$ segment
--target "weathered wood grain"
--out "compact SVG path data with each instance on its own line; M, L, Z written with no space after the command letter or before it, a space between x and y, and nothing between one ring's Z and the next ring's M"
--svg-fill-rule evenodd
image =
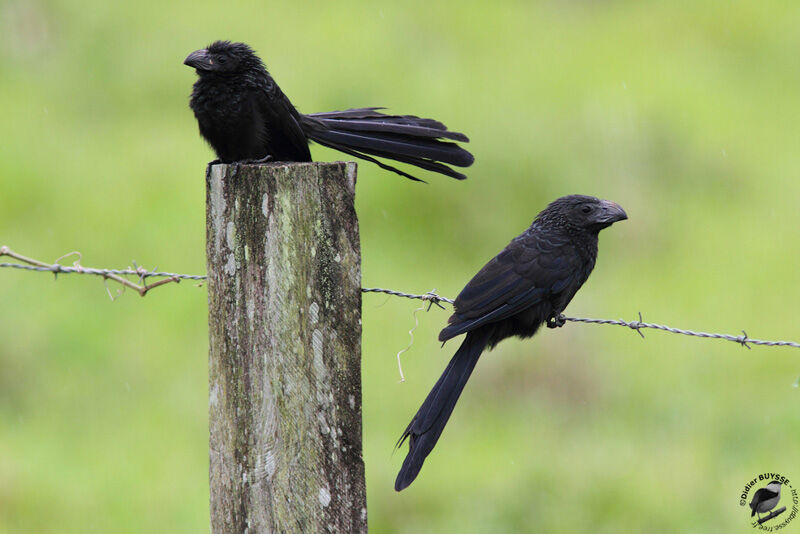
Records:
M339 162L259 165L213 165L207 175L207 254L209 309L209 392L211 528L213 533L308 532L358 533L367 531L361 420L361 281L358 225L354 207L356 164Z

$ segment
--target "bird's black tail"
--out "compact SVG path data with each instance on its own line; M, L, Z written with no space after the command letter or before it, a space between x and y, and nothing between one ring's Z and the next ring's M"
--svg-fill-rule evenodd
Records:
M409 441L409 451L398 474L395 484L395 491L401 491L412 483L417 476L426 458L437 442L467 381L487 343L488 337L486 331L469 332L441 376L408 426L398 442L398 448L408 437Z
M469 167L474 161L472 154L454 143L441 140L446 139L468 143L468 139L464 134L449 131L443 123L434 120L410 116L387 115L376 111L382 108L360 108L347 110L303 115L301 119L302 129L310 139L320 144L377 164L381 167L416 181L423 181L414 176L376 159L378 157L409 164L461 180L467 177L448 166Z

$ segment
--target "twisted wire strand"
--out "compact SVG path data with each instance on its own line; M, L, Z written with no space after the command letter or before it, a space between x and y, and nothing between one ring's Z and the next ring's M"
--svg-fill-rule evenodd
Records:
M411 294L389 289L379 288L361 288L362 293L380 293L411 299L422 300L443 308L439 303L442 302L453 304L454 300L439 295L433 292L429 292L424 294Z
M158 271L148 271L142 268L136 269L101 269L78 266L67 266L56 264L45 266L29 265L13 263L0 263L0 268L12 268L31 271L46 272L51 272L57 274L69 274L74 273L104 276L111 275L134 275L143 279L151 277L164 277L180 279L199 280L207 280L207 275L194 275L164 272Z
M70 252L60 257L51 264L16 253L7 246L0 246L0 257L5 256L12 258L19 263L0 262L0 267L13 268L29 271L50 272L57 278L58 274L86 274L102 276L106 291L110 299L113 300L122 293L117 290L117 296L113 295L107 284L109 280L119 284L126 288L134 289L142 298L152 289L171 283L178 283L183 279L198 280L204 280L208 277L201 275L191 275L153 271L148 271L132 262L135 269L100 269L85 267L80 264L82 254L77 251ZM58 263L63 259L72 256L78 256L71 266L65 266ZM137 276L137 282L127 279L128 275ZM160 278L148 284L147 278Z
M643 329L652 329L694 337L725 340L737 343L749 349L750 345L771 346L784 346L796 348L800 348L800 343L789 341L775 341L750 338L744 330L740 336L718 333L713 333L677 328L659 324L644 322L639 312L639 319L634 321L573 317L566 316L562 317L564 321L592 324L624 326L636 331L644 339ZM362 292L383 293L395 296L426 301L441 307L440 302L454 303L452 299L430 292L423 294L415 294L405 293L393 290L378 288L362 288Z
M58 274L83 274L96 275L112 279L136 290L143 296L149 290L165 283L178 281L184 279L202 281L207 279L207 275L194 275L157 271L148 271L140 266L135 269L101 269L85 267L79 265L80 253L71 253L61 257L78 254L79 258L72 266L65 266L58 263L48 264L22 256L3 246L0 250L0 256L9 256L27 263L0 263L0 268L10 268ZM736 343L749 349L751 345L775 347L780 346L800 348L800 342L777 340L765 340L750 338L744 330L740 336L728 334L688 330L655 323L644 322L639 312L639 319L632 321L561 316L564 321L592 324L623 326L636 331L643 338L642 330L651 329L688 336L711 339L720 339ZM434 305L443 309L442 303L453 304L454 300L437 294L433 291L422 294L407 293L385 288L362 288L362 293L380 293L398 297L428 302L428 310ZM164 279L149 285L139 286L125 279L117 278L121 276L136 276L143 284L146 279L155 277Z
M572 317L565 317L566 321L594 324L604 324L624 326L637 331L643 338L642 329L654 329L677 334L702 338L721 339L737 343L747 348L751 345L772 346L784 346L800 348L800 343L789 341L775 341L750 338L743 329L741 336L736 336L728 334L713 333L677 328L659 324L643 322L640 313L638 321L631 321Z

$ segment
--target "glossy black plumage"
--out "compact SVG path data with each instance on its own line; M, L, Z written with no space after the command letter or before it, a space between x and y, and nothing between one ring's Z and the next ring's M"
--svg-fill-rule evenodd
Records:
M514 336L525 338L533 335L546 320L549 326L561 326L560 315L591 272L596 262L599 230L628 217L619 205L592 197L573 195L555 200L535 218L531 226L481 269L464 288L454 302L454 313L438 337L441 342L465 333L466 337L403 434L398 445L409 439L409 450L395 483L395 490L400 491L414 481L427 456L435 445L481 353L506 338Z
M194 51L183 63L196 69L199 76L190 98L190 106L197 118L201 134L214 149L219 160L224 163L265 160L280 161L312 161L308 145L312 141L377 164L383 168L414 180L418 178L377 159L386 158L459 179L466 177L447 165L467 167L475 160L472 155L452 141L468 142L464 134L449 131L444 124L435 120L409 116L389 115L378 112L379 108L363 108L306 115L299 113L274 81L257 55L245 44L218 40L205 49Z

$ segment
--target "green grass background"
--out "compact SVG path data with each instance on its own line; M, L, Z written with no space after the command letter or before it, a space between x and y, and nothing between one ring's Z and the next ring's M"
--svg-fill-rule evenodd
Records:
M366 163L359 166L357 205L361 228L364 285L454 296L477 269L524 228L547 202L566 193L592 194L620 202L631 219L602 233L598 266L567 312L575 315L633 319L640 310L648 321L763 338L800 339L800 155L800 4L787 2L682 2L586 1L518 2L264 2L0 0L0 244L47 261L78 249L86 266L123 268L132 263L190 274L204 272L204 167L213 154L200 138L186 99L196 75L181 60L216 37L243 40L255 47L301 112L374 105L440 119L469 135L476 162L463 183L432 175L428 185L410 183ZM394 354L407 345L417 303L365 294L363 304L363 414L369 517L371 532L749 532L749 514L737 504L743 484L762 471L780 471L800 486L799 359L795 349L743 349L733 344L648 332L645 341L626 329L572 324L524 342L508 341L483 357L437 448L411 489L397 495L391 487L404 453L391 454L395 441L456 348L435 342L447 312L421 313L413 347L403 357L407 382L400 384ZM0 533L199 532L208 531L207 370L206 290L189 282L157 289L143 300L130 291L111 303L100 279L0 270ZM338 154L315 146L315 159L340 159Z

